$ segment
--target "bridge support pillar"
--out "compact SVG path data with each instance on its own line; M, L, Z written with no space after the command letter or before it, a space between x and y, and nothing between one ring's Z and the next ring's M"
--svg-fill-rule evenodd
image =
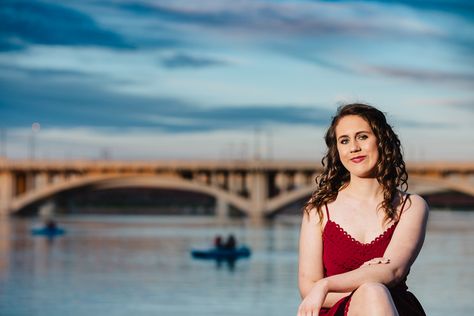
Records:
M251 175L251 180L250 201L251 199L250 208L248 211L250 216L251 221L256 222L260 222L264 218L265 212L266 202L268 199L268 185L265 172L258 171Z
M233 173L230 173L228 177L228 190L232 193L238 192L239 191L239 187L237 175Z
M216 205L216 215L219 221L220 220L221 221L226 219L228 217L229 211L229 206L226 200L222 198L217 198Z
M47 173L43 172L42 172L38 174L37 173L35 180L35 186L34 184L35 189L40 189L46 186L47 186L48 182L48 177Z
M4 217L9 215L10 211L10 204L12 200L13 196L13 181L12 174L7 172L4 172L0 173L0 217Z

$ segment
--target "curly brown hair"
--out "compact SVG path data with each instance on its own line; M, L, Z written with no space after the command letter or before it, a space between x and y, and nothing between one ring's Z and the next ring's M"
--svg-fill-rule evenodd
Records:
M405 193L408 188L408 176L403 158L400 140L386 120L384 113L372 106L360 103L355 103L344 105L339 107L325 135L325 141L328 149L321 162L324 168L323 172L315 180L317 187L311 197L304 207L304 210L309 214L312 209L316 209L321 221L323 217L322 206L335 200L340 190L344 188L349 184L350 174L340 161L337 148L336 131L336 127L341 118L350 115L356 115L367 121L378 141L378 147L379 159L374 173L379 183L382 184L384 200L379 204L378 209L383 209L385 213L385 221L390 220L397 220L397 210L393 203L399 189Z

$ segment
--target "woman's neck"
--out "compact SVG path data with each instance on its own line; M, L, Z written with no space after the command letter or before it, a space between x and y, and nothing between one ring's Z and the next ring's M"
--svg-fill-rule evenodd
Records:
M344 189L345 193L350 196L354 198L359 200L372 201L380 201L383 197L383 188L377 180L376 178L362 178L356 177L351 175L350 183Z

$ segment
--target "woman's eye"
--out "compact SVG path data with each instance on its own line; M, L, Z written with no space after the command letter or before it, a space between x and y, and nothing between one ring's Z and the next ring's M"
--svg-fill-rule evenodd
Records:
M359 139L364 140L368 138L368 136L366 135L359 135Z
M342 144L347 144L349 142L348 139L343 139L339 142Z

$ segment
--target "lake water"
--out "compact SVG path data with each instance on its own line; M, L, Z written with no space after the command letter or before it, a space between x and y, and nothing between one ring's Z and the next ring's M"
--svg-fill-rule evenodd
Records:
M35 223L35 219L5 219L0 221L0 315L165 315L182 316L245 315L280 316L295 315L300 300L297 288L297 250L299 219L292 217L281 218L268 225L252 225L240 220L218 223L212 218L200 217L101 216L69 216L60 218L61 225L67 229L67 235L51 240L31 236L29 230ZM431 212L429 227L424 247L409 276L408 285L422 303L428 315L474 315L474 212ZM192 259L189 252L191 248L204 248L211 244L215 235L234 233L240 242L249 245L253 251L252 258L238 261L233 265Z

